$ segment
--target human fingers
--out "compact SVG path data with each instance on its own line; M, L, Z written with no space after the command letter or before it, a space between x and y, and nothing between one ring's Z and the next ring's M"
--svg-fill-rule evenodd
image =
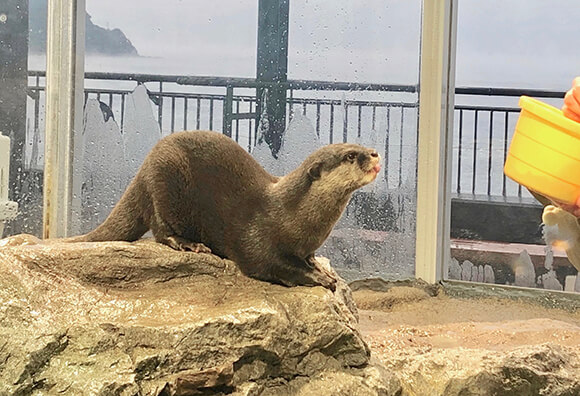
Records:
M576 202L572 204L568 204L560 202L559 202L555 200L552 202L561 209L572 214L577 217L580 218L580 196L579 196L576 201Z
M579 195L576 200L575 205L576 207L580 208L580 195Z
M574 98L577 103L580 104L580 76L578 77L576 77L573 81L572 88L569 90L571 91Z
M566 94L564 100L564 104L562 110L565 116L577 122L580 122L580 84L574 88L570 89ZM575 96L578 95L578 98Z

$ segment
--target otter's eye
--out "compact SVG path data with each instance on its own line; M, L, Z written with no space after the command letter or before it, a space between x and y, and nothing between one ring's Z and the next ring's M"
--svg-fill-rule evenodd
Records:
M356 153L352 152L350 153L348 153L345 157L345 159L351 162L353 162L356 158Z

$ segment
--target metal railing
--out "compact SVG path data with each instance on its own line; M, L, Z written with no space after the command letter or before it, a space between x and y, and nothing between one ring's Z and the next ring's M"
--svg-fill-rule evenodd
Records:
M291 120L297 114L305 115L312 121L316 133L324 143L353 141L366 138L370 131L377 131L387 165L385 174L389 187L397 188L407 181L415 182L418 105L417 86L297 80L289 80L285 85L287 89L287 119ZM123 131L128 96L135 88L136 84L143 84L156 108L156 117L163 135L179 130L206 129L222 131L250 150L257 140L256 88L268 88L269 84L259 82L251 78L240 78L107 73L85 73L85 97L98 99L109 107L113 116ZM495 197L512 198L526 201L530 194L503 174L503 166L519 110L516 103L520 95L527 95L546 99L563 98L564 92L543 90L469 87L457 87L456 91L455 124L453 142L453 192L455 196L472 199ZM41 130L44 87L44 72L29 72L29 96L34 103L28 130Z
M391 85L301 80L290 80L285 84L288 91L287 100L287 120L291 121L298 113L307 117L312 121L315 132L323 144L329 143L353 141L367 138L367 131L380 129L379 137L384 157L390 161L390 171L385 173L391 187L396 188L407 180L407 173L414 176L415 162L411 158L412 168L403 166L403 158L409 150L408 146L416 146L417 134L418 100L417 87L409 85ZM156 116L162 135L181 130L194 129L205 129L221 131L251 151L257 139L256 114L257 102L254 89L270 85L247 78L194 77L107 73L85 73L85 99L94 98L107 105L122 131L124 127L128 97L139 83L144 85L155 108ZM44 96L44 72L29 72L29 94L34 110L29 119L29 130L37 131L42 130L42 113L39 109ZM40 163L31 159L29 163Z
M492 197L512 198L521 202L535 202L531 195L520 185L507 178L503 172L503 168L520 110L517 106L519 97L523 95L536 97L559 106L557 99L562 99L565 93L560 91L527 89L491 88L477 88L461 87L456 89L456 97L453 148L454 153L453 164L453 195L467 199L488 199Z

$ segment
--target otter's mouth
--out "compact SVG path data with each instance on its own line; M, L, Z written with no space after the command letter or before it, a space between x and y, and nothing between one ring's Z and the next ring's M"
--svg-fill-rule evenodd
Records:
M370 170L366 171L367 174L373 175L377 176L381 169L381 165L377 163L377 164L373 166Z
M373 180L377 177L381 169L382 169L381 164L381 157L375 152L374 152L369 155L371 156L370 160L362 170L364 170L366 174L366 175L371 176ZM368 168L366 167L370 167L370 169Z

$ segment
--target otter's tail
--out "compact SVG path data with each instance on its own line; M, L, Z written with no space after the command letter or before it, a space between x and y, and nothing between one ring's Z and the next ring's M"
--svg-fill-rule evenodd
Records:
M149 205L145 202L147 195L142 189L137 176L130 184L120 200L109 215L104 222L95 229L87 234L71 238L67 238L67 242L86 242L109 241L135 241L145 234L149 230L148 222L146 222L145 217Z

